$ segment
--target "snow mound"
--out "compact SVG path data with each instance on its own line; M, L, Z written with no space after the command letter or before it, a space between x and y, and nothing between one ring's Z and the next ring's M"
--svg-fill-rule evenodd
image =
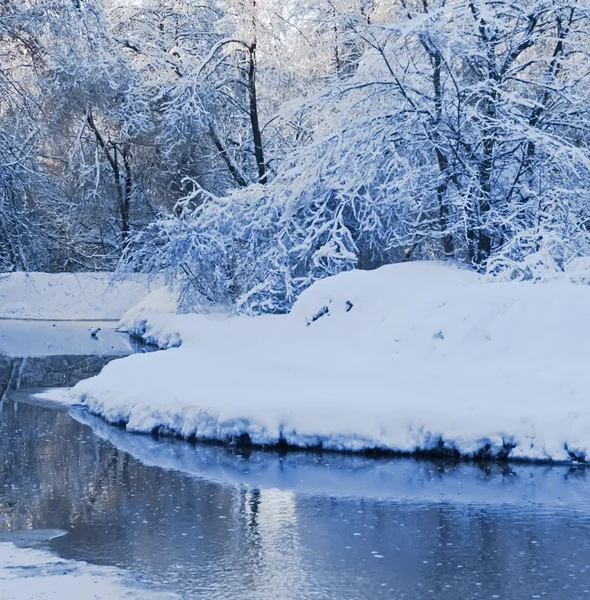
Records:
M367 271L355 270L341 273L337 276L320 280L301 294L290 313L295 318L309 324L318 320L324 316L342 316L354 310L354 315L363 314L365 318L378 321L390 316L395 305L403 302L411 293L413 301L428 300L433 289L439 294L462 290L465 286L483 282L482 278L473 271L456 268L450 264L430 262L416 262L383 266L376 271Z
M141 300L149 292L149 277L138 275L116 282L112 281L113 273L30 273L17 272L0 275L0 318L59 320L74 320L78 319L97 320L118 320L132 306Z
M165 286L163 286L151 292L126 312L119 322L118 331L126 331L133 330L138 328L138 323L142 323L142 318L149 314L155 313L172 314L176 313L177 301L177 295Z
M386 267L370 272L349 272L318 282L302 295L290 315L252 318L197 315L149 315L142 318L141 334L162 347L182 346L158 353L138 355L111 362L99 376L79 383L71 392L72 401L84 403L91 412L136 432L164 431L190 438L265 445L283 444L346 451L374 449L403 453L437 452L516 459L562 461L590 460L590 374L586 358L590 353L590 287L566 282L535 283L491 282L471 272L435 263L411 263Z
M133 337L139 338L148 344L156 345L163 349L180 346L184 336L195 337L199 335L201 327L207 327L209 323L225 321L229 316L227 306L209 307L198 315L193 314L189 315L177 314L178 296L177 292L167 287L162 287L150 293L126 313L119 322L117 330L126 332ZM175 315L174 321L170 319L171 315ZM171 328L170 323L174 323Z

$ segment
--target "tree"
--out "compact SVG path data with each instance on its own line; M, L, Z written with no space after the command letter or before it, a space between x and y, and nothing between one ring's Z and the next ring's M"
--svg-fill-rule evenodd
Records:
M50 254L58 251L61 231L64 225L54 211L56 201L55 190L45 175L42 163L43 158L39 153L39 108L36 98L36 85L31 73L44 67L39 44L32 25L40 12L32 5L25 1L0 3L0 244L0 268L4 271L51 266Z
M345 74L340 67L322 91L301 99L298 108L280 113L283 122L298 123L306 134L277 161L281 168L267 185L252 184L224 198L201 197L198 210L182 222L196 248L203 222L224 257L231 282L219 299L252 310L286 311L300 291L319 278L356 267L372 268L387 262L420 258L456 258L484 271L510 268L551 241L552 260L561 269L574 257L589 250L587 221L589 172L588 134L589 82L588 56L590 20L587 6L572 0L540 0L519 5L505 1L401 1L396 4L374 4L368 17L365 3L329 4L323 33L328 36L334 25L360 53ZM210 269L200 263L196 279L209 280ZM191 253L176 259L190 267Z

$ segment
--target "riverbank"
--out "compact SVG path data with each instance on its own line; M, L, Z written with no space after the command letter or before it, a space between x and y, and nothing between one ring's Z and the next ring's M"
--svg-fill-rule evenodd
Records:
M506 459L580 462L590 455L590 406L587 401L590 379L585 360L590 351L590 288L564 281L541 284L490 282L473 272L435 263L410 263L385 267L373 272L349 272L319 282L302 295L289 315L250 318L207 315L175 315L133 311L122 323L130 333L169 350L148 355L136 355L111 362L99 376L81 382L70 391L68 401L84 404L90 412L135 432L164 432L192 439L267 446L282 445L342 451L431 452Z
M119 320L131 306L141 301L150 290L150 279L140 274L121 281L113 282L113 273L103 272L81 273L30 273L16 272L0 274L0 319L39 320Z
M174 593L184 600L297 600L319 598L327 600L390 600L394 598L453 600L460 598L530 598L534 595L551 598L583 598L589 583L590 487L587 469L558 466L450 463L406 459L378 460L343 454L240 452L206 443L194 446L175 439L130 434L80 410L68 411L8 400L3 403L0 425L0 451L9 467L2 472L1 501L5 509L0 528L7 532L30 527L57 528L70 533L52 541L50 547L69 568L69 559L113 567L149 587ZM64 580L64 592L77 590L76 580ZM113 596L101 593L96 585L96 598L108 600ZM48 558L41 554L37 565L42 569ZM32 600L26 590L17 600Z
M316 453L301 450L286 453L257 450L245 451L215 444L191 444L169 437L161 438L155 443L151 436L129 434L124 429L107 424L103 419L80 409L71 409L68 414L77 421L91 428L94 435L107 442L119 451L134 457L144 465L184 474L205 482L230 487L253 489L270 489L314 496L415 503L442 503L496 507L541 506L548 510L579 509L584 503L581 499L590 499L590 483L585 466L557 465L548 466L528 462L510 463L478 463L450 460L427 460L399 457L370 457L349 453L325 453L320 456Z

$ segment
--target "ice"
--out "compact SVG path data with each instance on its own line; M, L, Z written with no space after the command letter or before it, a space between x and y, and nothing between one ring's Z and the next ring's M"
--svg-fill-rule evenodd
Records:
M15 357L52 356L60 355L99 356L122 356L130 354L133 350L128 336L115 331L113 322L94 321L94 327L101 326L96 338L90 335L88 323L76 321L28 321L0 320L0 354Z

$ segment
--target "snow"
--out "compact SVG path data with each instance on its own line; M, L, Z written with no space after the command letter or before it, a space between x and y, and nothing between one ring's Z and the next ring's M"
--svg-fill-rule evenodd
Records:
M169 288L164 286L154 290L135 304L124 314L119 323L119 331L127 331L129 325L137 321L142 316L147 313L175 313L177 305L177 295L169 290Z
M126 323L128 330L169 350L112 361L98 376L79 383L70 393L70 402L84 404L90 412L114 423L125 423L129 432L150 432L157 429L187 437L232 442L246 433L254 444L269 445L280 443L344 451L375 449L405 453L446 450L469 456L481 453L514 459L561 461L590 458L590 405L587 401L590 379L586 358L590 353L590 287L557 281L542 284L490 281L472 272L437 263L410 263L387 266L372 272L352 271L318 282L301 295L289 316L239 317L158 314L142 311Z
M127 355L133 351L128 337L115 331L114 324L134 305L136 315L146 308L173 311L175 298L160 284L155 281L153 290L146 296L150 289L150 279L144 276L134 276L128 279L113 282L113 273L18 273L0 274L0 355L20 357L66 355ZM98 330L95 336L91 336L92 330Z
M139 302L149 292L150 282L149 277L137 275L124 280L113 282L113 274L105 272L97 273L30 273L17 272L0 274L0 319L27 319L68 320L82 319L89 320L119 320L129 308Z
M129 574L112 568L93 566L83 562L61 559L44 550L32 548L21 548L7 542L0 542L0 595L3 600L42 600L58 598L62 600L147 600L172 600L176 596L157 592L151 592L144 587L139 587L137 581L133 581Z

